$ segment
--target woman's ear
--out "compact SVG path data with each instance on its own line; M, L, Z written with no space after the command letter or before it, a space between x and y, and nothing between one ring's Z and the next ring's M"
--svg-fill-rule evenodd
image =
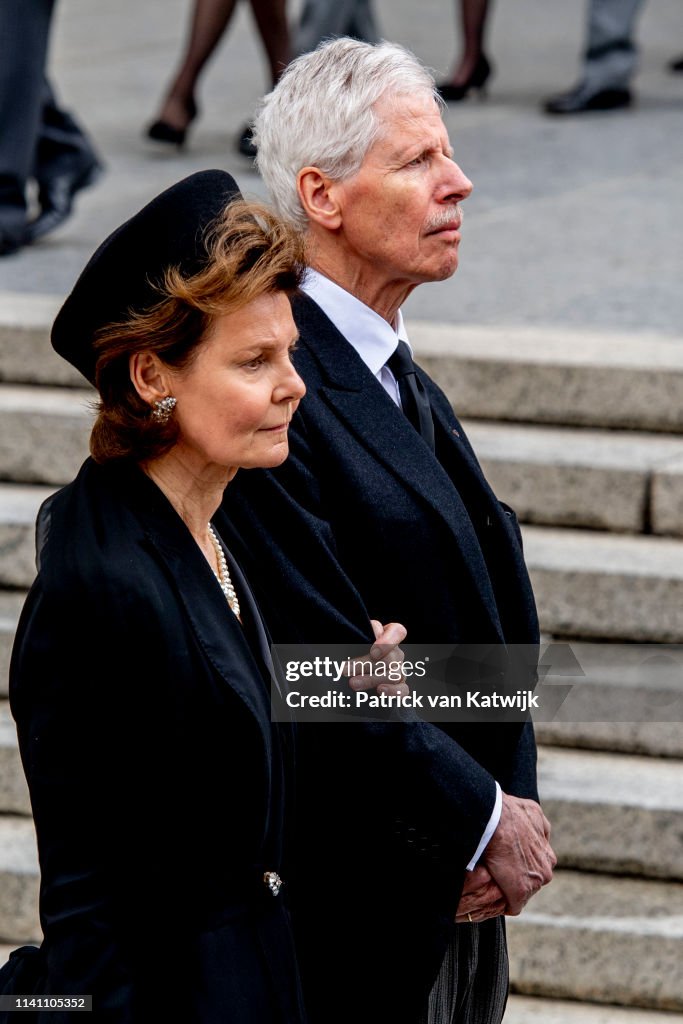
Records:
M131 381L141 399L151 407L157 402L168 396L171 392L170 382L168 370L156 354L148 350L143 350L133 353L129 358L129 373Z
M342 220L335 182L324 174L316 167L305 167L297 174L297 188L299 197L307 217L310 221L330 230L335 230L340 227Z

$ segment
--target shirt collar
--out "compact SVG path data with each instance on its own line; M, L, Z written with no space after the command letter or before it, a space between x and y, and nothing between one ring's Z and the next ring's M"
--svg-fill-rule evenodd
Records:
M398 340L403 340L410 345L400 308L396 317L396 329L372 309L333 281L314 269L308 268L301 290L315 301L344 337L352 346L373 374L377 375L396 349Z

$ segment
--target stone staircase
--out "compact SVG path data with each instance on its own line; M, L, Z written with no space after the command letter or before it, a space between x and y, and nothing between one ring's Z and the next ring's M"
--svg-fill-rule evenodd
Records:
M468 434L498 495L515 508L524 526L525 548L545 633L566 640L585 673L552 722L537 722L541 793L561 866L552 885L536 896L522 916L508 921L513 992L505 1024L652 1024L683 1019L683 657L672 646L670 663L653 665L641 643L682 644L683 638L683 344L659 337L604 335L595 338L571 331L466 329L421 323L410 332L421 363L436 376L467 426Z
M505 1024L663 1024L683 1021L683 677L676 647L654 667L635 643L683 644L683 342L642 335L590 337L575 331L464 329L414 322L410 333L419 358L450 395L498 495L516 508L524 525L525 545L546 635L568 645L584 673L579 686L569 689L553 722L539 722L541 790L561 864L556 878L509 927L513 991ZM6 699L9 655L19 609L34 572L33 531L37 507L54 488L72 477L85 454L92 396L76 373L52 353L46 335L58 301L0 294L0 963L12 945L39 937L36 909L38 877L30 811Z

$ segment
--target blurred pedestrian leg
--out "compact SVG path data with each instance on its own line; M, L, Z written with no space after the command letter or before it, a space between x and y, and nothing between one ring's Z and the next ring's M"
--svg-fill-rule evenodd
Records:
M484 36L490 8L489 0L456 0L456 5L460 10L460 17L462 28L462 46L461 57L450 78L438 83L436 87L442 98L448 102L457 102L466 98L471 89L477 89L482 92L491 73L492 69L484 51Z
M51 20L54 8L54 0L3 0L0 4L0 255L14 252L29 241L34 241L63 222L71 211L75 192L93 181L101 167L90 143L75 119L59 108L45 74ZM38 182L40 213L31 224L27 219L27 184L32 177Z
M380 40L370 0L305 0L294 41L295 53L300 54L312 50L324 39L333 37L348 36L373 44Z
M189 29L180 65L167 91L157 119L146 130L147 136L157 142L180 146L184 144L188 127L197 115L196 91L199 78L230 22L238 0L195 0ZM290 55L289 36L286 15L286 0L250 0L255 22L266 54L270 76L269 87L274 86L289 60ZM240 137L248 129L246 125L240 132Z
M616 109L628 106L632 101L631 82L637 70L637 50L634 38L636 20L644 0L589 0L588 13L587 39L580 81L574 88L547 100L544 106L547 113L556 114L568 114L594 110Z

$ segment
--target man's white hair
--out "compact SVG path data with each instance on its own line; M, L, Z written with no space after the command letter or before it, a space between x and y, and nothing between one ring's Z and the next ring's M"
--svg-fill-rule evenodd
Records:
M440 104L432 76L413 54L401 46L386 42L373 45L344 37L323 43L315 50L299 57L288 66L274 90L264 98L254 124L253 134L258 153L257 164L279 215L304 230L307 225L307 218L298 196L296 182L297 173L305 166L315 166L334 180L343 180L357 173L367 152L379 135L382 127L372 108L384 94L403 95L428 94Z

